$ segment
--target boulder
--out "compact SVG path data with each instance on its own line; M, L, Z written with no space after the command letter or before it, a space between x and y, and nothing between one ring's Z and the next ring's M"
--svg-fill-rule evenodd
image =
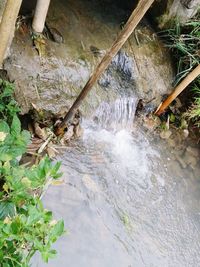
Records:
M171 22L178 18L181 23L183 23L183 24L196 15L200 6L200 1L198 0L168 0L164 1L156 1L151 10L152 14L153 17L154 15L154 19L156 18L159 28L166 28L170 26Z

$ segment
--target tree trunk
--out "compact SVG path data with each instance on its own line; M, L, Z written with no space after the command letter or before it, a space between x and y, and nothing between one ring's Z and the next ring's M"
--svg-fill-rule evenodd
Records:
M6 52L14 35L15 28L15 24L19 11L22 1L23 0L7 0L2 17L2 19L0 25L0 68L2 68L3 61L6 55Z
M50 0L37 0L37 3L34 16L32 25L33 29L35 32L42 33L44 28L46 18L50 2Z

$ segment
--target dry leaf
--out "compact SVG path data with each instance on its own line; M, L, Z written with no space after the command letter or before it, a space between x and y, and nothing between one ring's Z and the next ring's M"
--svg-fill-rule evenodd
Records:
M34 40L34 44L37 50L40 57L44 57L46 54L46 44L45 39L39 36L35 39Z
M43 140L46 140L48 136L44 128L41 128L37 122L34 123L35 134L40 138Z
M56 157L56 153L54 149L50 147L47 148L47 153L50 159L51 158L52 159Z

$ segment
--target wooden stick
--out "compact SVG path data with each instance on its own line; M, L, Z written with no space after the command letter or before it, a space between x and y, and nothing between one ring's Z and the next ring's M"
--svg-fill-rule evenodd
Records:
M158 108L155 113L157 115L161 115L164 111L178 95L193 81L200 75L200 63L195 69L188 74L174 90L168 97Z
M2 17L2 19L0 25L0 68L1 68L6 54L6 50L7 50L11 42L11 40L14 35L15 28L15 24L19 11L22 1L23 0L7 0Z
M105 71L111 62L113 58L118 52L127 40L143 17L154 1L155 0L140 0L136 8L135 8L126 24L120 33L110 49L105 55L86 84L77 98L71 107L61 123L56 130L56 134L58 135L62 134L64 130L67 126L67 124L71 119L82 102L84 98L85 98L92 88L92 87L96 82L99 78L101 74Z
M50 0L37 0L36 8L35 11L33 20L32 25L33 30L38 33L42 33L44 28L46 18L48 10L50 4Z

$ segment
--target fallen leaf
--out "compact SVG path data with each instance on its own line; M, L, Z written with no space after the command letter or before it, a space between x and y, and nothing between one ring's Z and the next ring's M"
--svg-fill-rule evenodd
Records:
M64 183L64 181L62 180L53 180L51 183L51 184L57 186L65 184Z
M46 133L44 128L41 128L37 122L34 123L35 134L40 138L43 140L46 140L48 137L47 133Z
M34 44L37 50L40 57L44 57L46 54L46 43L44 38L39 36L38 37L34 39Z
M48 155L51 159L55 157L56 155L56 153L54 149L50 147L47 148L47 153Z

